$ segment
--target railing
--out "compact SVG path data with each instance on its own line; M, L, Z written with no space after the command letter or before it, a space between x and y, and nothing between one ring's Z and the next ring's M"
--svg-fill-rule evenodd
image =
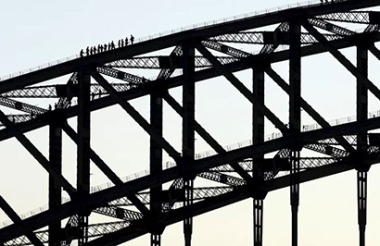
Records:
M42 206L26 213L25 214L21 214L20 217L21 219L25 219L30 217L48 210L48 205L43 205L45 206ZM14 223L8 219L7 221L5 221L0 224L0 228L2 228L10 225ZM62 204L66 203L70 201L70 199L63 197L61 199Z
M155 34L140 38L135 39L134 44L146 41L165 36L194 29L198 29L199 30L219 24L225 23L257 16L264 15L277 12L283 10L294 8L301 8L321 5L331 3L331 1L328 3L321 3L320 0L313 0L299 3L291 4L286 5L274 8L262 10L240 15L230 17L217 20L199 23L168 31ZM64 58L48 63L24 70L7 75L1 76L0 81L2 81L36 71L46 68L69 61L80 58L80 53ZM349 1L351 0L336 0L333 2L342 2Z

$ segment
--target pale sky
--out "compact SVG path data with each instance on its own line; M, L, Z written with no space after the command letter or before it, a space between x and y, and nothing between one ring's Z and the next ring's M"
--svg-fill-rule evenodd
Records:
M146 0L134 1L109 0L53 1L41 0L31 1L3 1L0 5L0 40L0 76L36 66L75 54L87 46L101 44L133 35L138 38L190 25L295 3L283 0L259 1L196 0L184 2L171 0L159 1ZM356 190L356 172L351 172L301 185L299 221L299 241L301 246L334 245L358 246L358 236ZM148 136L120 107L116 106L94 113L92 117L92 147L121 178L148 168L149 154ZM223 146L247 140L251 137L251 105L225 78L218 78L197 84L196 105L196 118ZM330 55L326 54L302 59L302 96L327 120L355 115L355 79ZM20 215L48 203L47 174L15 139L0 143L1 166L0 179L0 193ZM194 218L193 246L214 245L228 245L245 246L252 245L252 199ZM265 246L291 245L289 188L267 194L264 211L264 242ZM380 240L379 233L380 199L376 191L380 184L376 177L380 177L379 167L373 167L369 175L368 203L367 245L377 245ZM286 123L288 118L287 95L268 78L266 85L266 105ZM181 151L181 119L165 104L164 136L177 150ZM73 143L65 136L63 153L64 175L75 186L76 151ZM183 245L182 222L165 229L162 246ZM44 129L26 134L47 157L48 130ZM149 97L131 101L133 105L148 119L149 107ZM370 55L370 79L379 86L379 73L377 67L380 63ZM288 63L273 64L273 68L288 82ZM97 169L92 168L92 185L98 185L108 181ZM251 71L235 74L251 90ZM127 243L131 246L149 246L149 235ZM196 153L211 149L197 136ZM369 111L380 110L380 103L371 94ZM347 49L343 53L355 64L355 49ZM52 101L28 100L28 102L45 107ZM176 89L171 92L180 103L181 89ZM312 120L303 113L303 124L313 124ZM127 71L141 76L151 73L137 70ZM269 124L265 133L271 133L276 130ZM7 216L0 212L0 222L8 220ZM55 83L66 83L67 77L55 81ZM203 182L196 179L196 184L201 187ZM74 119L69 122L75 127ZM306 157L311 152L303 152Z

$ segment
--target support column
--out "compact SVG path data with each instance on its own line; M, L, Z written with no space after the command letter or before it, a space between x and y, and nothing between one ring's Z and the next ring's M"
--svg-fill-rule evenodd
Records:
M82 70L78 72L78 83L79 87L78 102L78 134L77 157L77 189L79 196L83 197L89 194L90 186L90 76L84 71ZM78 240L78 244L82 245L88 242L88 211L82 211L78 216L78 226L80 230L81 236Z
M357 135L357 146L358 156L356 165L357 173L357 185L358 213L359 235L359 245L364 246L365 244L366 214L367 212L367 173L369 170L369 166L364 163L363 161L366 157L368 145L367 140L367 132L365 132ZM357 81L357 120L362 121L367 120L368 116L368 90L359 78ZM359 45L357 48L357 68L358 70L364 78L368 78L368 49Z
M153 220L153 226L151 234L151 246L161 246L161 236L162 230L161 226L159 222L161 215L161 201L162 185L158 185L150 189L150 209L153 215ZM152 129L159 137L163 138L163 102L162 97L159 92L153 92L150 97L150 122ZM152 136L150 139L150 172L152 175L162 173L162 149Z
M254 222L254 246L262 246L263 244L263 204L264 200L262 199L254 199L254 218L253 216Z
M62 175L62 129L54 122L49 125L49 155L50 163L52 168L57 174ZM49 174L49 209L53 209L61 205L61 201L62 193L61 185ZM49 225L49 246L60 246L59 235L61 228L61 221L56 222Z
M290 132L295 133L300 132L301 124L301 106L300 108L301 96L301 44L300 40L301 36L301 29L300 24L296 21L292 21L290 24L290 28L289 32L290 36L290 50L289 79L290 85L289 122ZM291 162L291 185L290 194L292 218L292 246L298 246L298 217L299 195L299 178L300 164L299 160L300 154L300 150L299 146L292 146L290 158Z
M194 47L192 43L183 43L183 65L184 63L183 72L184 76L183 91L183 107L184 111L183 120L183 136L182 140L183 154L183 158L185 165L190 165L194 162L195 149L194 145L195 133L195 129L194 125L195 119L195 86L194 77L195 67L194 56L195 52ZM194 177L195 176L191 175L184 178L184 184L185 198L184 205L185 207L189 206L193 204L193 199ZM192 213L189 211L184 222L184 228L185 246L191 246L192 230L193 225Z
M254 240L254 246L262 246L263 242L263 206L264 200L266 193L263 188L264 178L264 172L258 168L260 163L263 158L264 160L264 155L256 156L253 161L253 168L252 172L253 182L253 204L254 202L253 210L254 232L253 230ZM252 134L253 140L253 144L259 144L264 142L264 115L259 109L256 104L253 104ZM264 95L265 93L264 86L264 71L262 67L253 67L253 94L259 104L265 105Z

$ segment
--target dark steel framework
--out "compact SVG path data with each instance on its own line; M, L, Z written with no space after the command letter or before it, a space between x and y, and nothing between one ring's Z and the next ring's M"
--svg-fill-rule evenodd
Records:
M0 243L4 245L70 245L74 239L81 245L117 245L150 232L152 246L160 246L162 234L166 226L183 221L185 245L190 246L194 217L248 198L253 198L253 241L255 246L263 246L263 217L264 201L268 192L289 186L292 217L292 246L298 245L298 210L301 183L355 169L357 169L359 245L365 245L367 194L367 176L371 166L380 161L380 137L369 131L380 128L380 116L368 117L368 99L369 91L380 100L380 91L368 78L368 55L370 51L380 61L380 51L373 45L380 40L380 12L358 10L380 5L378 0L354 1L347 0L312 5L279 11L186 31L80 58L5 80L0 83L0 105L24 112L17 115L6 115L0 110L0 141L15 137L44 168L49 174L49 210L22 220L6 201L0 196L0 206L14 223L0 230ZM150 174L124 183L90 147L90 113L118 103L150 136ZM332 126L301 97L301 57L330 52L357 80L357 116L354 122ZM224 149L195 119L195 83L220 76L224 76L252 105L252 138L249 146L240 146L236 149ZM265 105L265 73L289 95L289 122L285 124ZM165 100L182 118L182 150L179 154L163 136L163 104ZM62 174L62 133L67 134L77 146L77 188L73 187ZM24 134L45 126L49 126L49 158L45 157ZM114 186L106 189L90 191L90 160L107 176ZM150 95L150 123L128 102L134 98ZM18 98L57 98L56 108L46 109L16 100ZM215 150L215 155L202 156L195 153L195 132ZM160 69L156 79L147 79L123 71L128 68ZM274 71L270 64L289 60L289 84ZM233 73L246 69L252 69L252 93ZM281 137L267 140L264 135L266 117L281 133ZM320 129L302 129L301 110L309 114L319 125ZM72 74L67 84L40 86L35 84L68 74ZM357 65L353 65L339 50L348 47L357 47ZM260 53L252 54L235 47L236 43L262 45ZM115 222L88 224L92 213L108 216ZM360 24L367 26L362 32L355 32L335 24L341 22ZM213 187L196 187L194 181L200 177L221 184ZM182 86L182 107L169 93L171 88ZM163 169L163 150L176 162L171 168ZM169 55L147 56L142 55L170 47L174 49ZM300 152L305 148L327 157L301 157ZM77 117L77 132L66 123L69 117ZM62 204L62 188L70 197L70 202ZM275 30L259 31L254 29L276 25ZM163 189L163 183L171 182L169 189ZM277 151L272 159L264 155ZM121 80L117 83L108 82L111 78ZM183 71L181 75L174 75L177 70ZM61 221L67 218L67 223L63 226ZM277 49L285 45L288 49Z

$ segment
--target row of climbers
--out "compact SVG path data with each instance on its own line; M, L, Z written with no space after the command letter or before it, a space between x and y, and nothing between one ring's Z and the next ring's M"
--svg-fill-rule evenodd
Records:
M92 55L115 49L116 47L114 42L113 41L105 45L99 44L98 46L88 47L84 50L82 49L80 52L80 57ZM128 45L128 44L130 40L131 45L133 45L134 41L134 37L135 36L131 35L129 40L127 36L125 39L120 39L118 42L118 48L124 47Z

